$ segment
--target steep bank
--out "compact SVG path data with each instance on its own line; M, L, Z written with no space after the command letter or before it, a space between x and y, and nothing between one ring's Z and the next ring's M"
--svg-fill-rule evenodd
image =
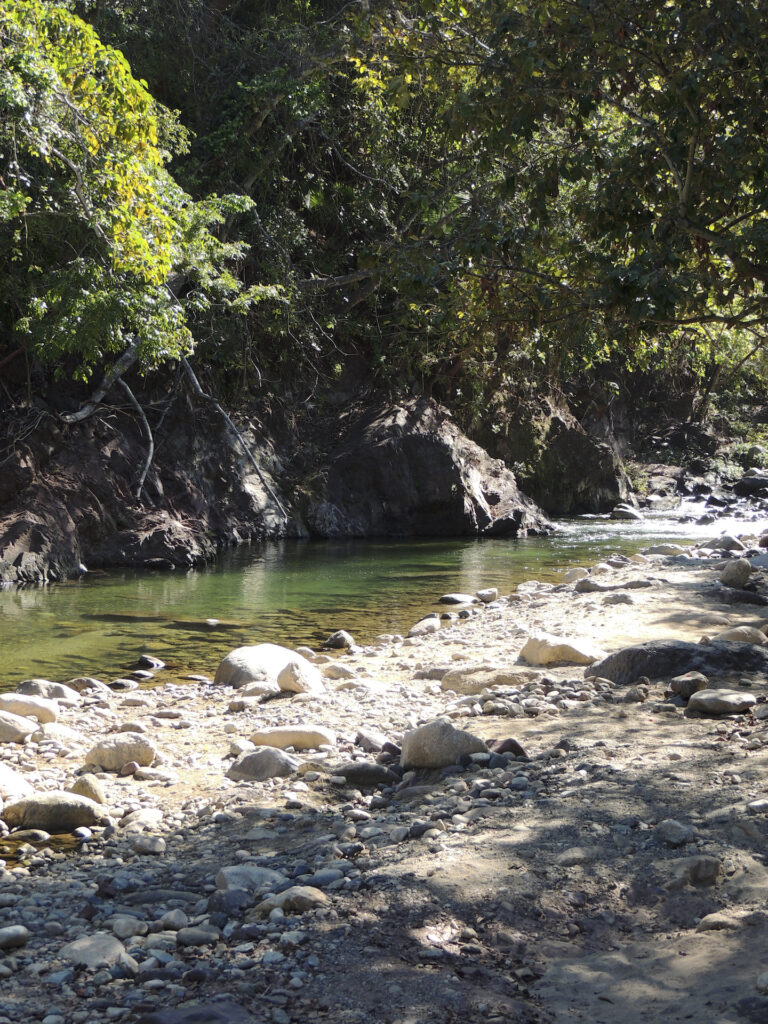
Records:
M151 568L189 567L212 559L223 546L286 536L521 536L550 529L545 513L519 491L512 472L462 435L445 410L425 399L378 406L372 414L347 413L322 424L305 416L298 431L278 428L279 443L254 414L238 414L238 439L216 410L186 395L150 410L155 449L139 498L137 494L147 454L147 432L130 407L106 407L81 423L67 424L49 408L15 409L9 417L0 498L0 582L38 582L69 577L95 567L132 566Z
M546 1023L696 1019L736 1023L764 1018L767 1003L760 956L766 937L766 671L718 668L717 645L697 645L703 632L765 624L761 608L722 603L721 567L732 555L714 542L703 548L631 560L612 558L555 587L529 581L508 597L470 605L470 617L422 637L381 637L377 644L335 657L305 651L321 685L264 700L222 682L187 685L155 667L154 689L120 692L80 679L77 693L58 697L58 721L24 744L3 744L3 758L37 794L71 786L94 745L123 738L141 762L146 749L157 750L159 765L95 772L101 809L113 822L85 826L75 853L50 850L43 835L26 832L21 862L2 872L0 1013L8 1021L54 1013L72 1024L123 1017L146 1024L292 1024L312 1017L346 1024L457 1021ZM686 709L664 665L647 680L596 679L590 666L525 663L520 654L543 630L614 652L630 641L693 641L696 652L713 651L707 683L740 693L743 708L703 716ZM496 748L432 769L402 770L397 753L405 735L441 715ZM295 751L285 753L288 774L257 782L231 770L273 728L292 728ZM766 590L754 537L742 546L757 593ZM744 663L768 660L762 644L743 644ZM198 670L212 677L217 665L201 663Z

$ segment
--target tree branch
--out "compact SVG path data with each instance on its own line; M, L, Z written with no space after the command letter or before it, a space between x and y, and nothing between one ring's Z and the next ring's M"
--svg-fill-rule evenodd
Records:
M89 401L75 413L62 413L60 419L64 422L70 424L80 422L91 416L110 389L128 370L137 361L139 341L138 337L132 335L126 350L116 362L109 373L103 379L101 383L93 393Z
M148 446L146 459L138 481L135 496L137 500L141 500L141 493L143 489L147 474L152 462L154 454L154 441L151 429L143 409L129 386L123 379L119 379L118 382L136 411L138 415L148 441Z

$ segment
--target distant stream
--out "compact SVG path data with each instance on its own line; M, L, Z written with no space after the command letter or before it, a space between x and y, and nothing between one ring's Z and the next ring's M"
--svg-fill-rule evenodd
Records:
M382 633L406 632L417 619L438 607L437 598L449 591L470 592L494 585L504 595L524 580L556 581L565 567L592 564L614 551L629 554L648 544L665 541L688 542L730 531L741 532L756 529L759 524L722 520L705 527L658 515L639 522L615 522L605 517L583 517L561 522L555 537L514 540L427 539L273 543L234 550L208 569L160 573L124 571L90 573L80 580L41 587L0 590L0 690L12 689L20 680L36 676L61 681L80 675L94 675L107 681L133 668L139 653L154 653L169 665L161 680L182 678L190 672L212 675L222 655L236 646L264 642L319 647L331 632L344 627L362 644ZM697 518L703 508L692 506L688 514Z

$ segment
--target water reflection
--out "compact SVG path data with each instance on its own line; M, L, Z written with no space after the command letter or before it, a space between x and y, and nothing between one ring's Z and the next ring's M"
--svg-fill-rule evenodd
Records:
M362 643L382 632L404 632L447 591L471 592L492 585L507 594L524 579L556 580L564 567L593 563L614 550L628 553L652 541L703 539L731 529L737 532L768 526L722 521L708 527L656 517L641 522L613 522L604 517L582 517L562 525L556 537L481 541L436 539L314 542L279 542L229 553L215 567L168 573L103 572L51 587L0 591L0 690L34 675L63 680L83 673L111 678L130 668L143 650L158 655L180 674L191 671L212 673L221 656L239 644L265 642L318 645L333 629L346 628ZM690 514L699 515L702 508L691 505Z

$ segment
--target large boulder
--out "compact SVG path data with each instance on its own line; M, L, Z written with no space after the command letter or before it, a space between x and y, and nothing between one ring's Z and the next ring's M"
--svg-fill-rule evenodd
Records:
M705 644L699 644L678 640L657 640L627 647L590 666L588 674L607 679L618 684L630 684L643 675L651 679L676 676L690 672L700 672L709 677L729 672L768 672L768 648L745 643L716 641Z
M10 828L30 828L41 829L53 834L68 833L79 827L87 827L107 823L109 819L105 813L104 808L89 798L68 792L52 791L24 798L6 806L3 811L2 818Z
M287 648L274 644L265 643L256 645L240 647L230 652L219 664L214 679L215 684L231 686L238 689L253 683L266 683L285 691L294 692L323 693L325 688L320 671L301 655Z
M37 696L52 700L64 700L79 703L81 698L79 692L64 684L40 678L34 678L21 682L15 690L19 694Z
M424 398L370 412L354 423L325 467L324 494L308 506L306 520L312 534L325 537L414 535L419 536L503 535L518 536L549 531L550 525L541 510L519 490L513 473L462 434L445 409Z
M278 748L262 746L255 750L246 752L240 755L233 763L226 774L228 778L234 781L264 781L271 778L292 775L298 767L299 761Z
M38 724L27 718L8 711L0 710L0 743L23 743L26 737L37 729Z

